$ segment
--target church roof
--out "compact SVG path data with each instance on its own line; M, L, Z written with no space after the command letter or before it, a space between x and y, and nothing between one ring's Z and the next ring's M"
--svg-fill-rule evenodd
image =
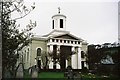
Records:
M53 30L53 31L46 35L41 36L37 35L34 35L32 39L46 40L48 40L50 38L61 38L75 40L79 40L83 42L84 42L84 40L80 38L75 36L68 31L58 30Z
M69 33L65 33L67 34L64 34L52 36L49 38L60 38L71 39L83 41L82 39L75 36Z
M32 39L37 40L47 40L47 37L43 37L39 35L34 35L33 34Z
M41 36L44 37L48 37L55 36L65 34L71 33L69 31L57 30L53 30L53 31L46 35Z

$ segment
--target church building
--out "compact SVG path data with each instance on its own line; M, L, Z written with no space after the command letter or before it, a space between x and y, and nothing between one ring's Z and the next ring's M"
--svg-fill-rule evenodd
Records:
M87 67L88 69L88 64L86 63L87 57L86 59L87 51L87 47L88 43L84 40L72 34L68 31L66 29L66 21L67 17L59 12L61 11L59 9L58 14L52 16L52 31L49 33L45 35L41 36L35 35L32 37L30 42L28 46L26 46L20 51L19 60L18 58L18 63L23 62L24 64L24 68L27 69L35 65L37 65L39 69L45 69L43 68L50 69L66 69L67 66L72 66L73 69L82 69L83 67Z

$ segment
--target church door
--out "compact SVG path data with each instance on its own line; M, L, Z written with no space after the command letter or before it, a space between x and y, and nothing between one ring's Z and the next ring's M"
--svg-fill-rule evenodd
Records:
M82 70L84 67L84 61L81 62L82 66Z
M60 46L60 64L62 70L63 68L63 71L66 67L66 59L71 52L71 46Z

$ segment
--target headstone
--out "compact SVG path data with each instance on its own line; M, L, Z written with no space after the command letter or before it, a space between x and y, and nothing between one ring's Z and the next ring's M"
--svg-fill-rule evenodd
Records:
M16 78L23 78L24 74L23 64L21 62L18 66L18 67L16 71Z
M67 72L65 72L64 76L69 80L80 80L81 79L80 74L81 73L75 72L73 71L71 66L68 66L67 68Z
M74 72L74 80L81 80L81 76L79 75L82 74L78 72Z
M36 65L32 67L32 71L31 76L33 78L37 78L38 76L38 69Z
M29 74L30 76L32 72L32 70L31 66L28 70Z
M73 76L73 71L72 70L68 70L68 76L67 74L68 79L73 79L74 75Z
M72 80L74 78L73 71L71 66L68 66L67 68L67 72L65 72L65 77L68 77L66 78Z

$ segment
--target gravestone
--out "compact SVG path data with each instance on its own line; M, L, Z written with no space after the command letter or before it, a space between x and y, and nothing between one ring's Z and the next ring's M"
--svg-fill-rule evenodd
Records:
M28 70L29 75L31 75L32 71L32 67L31 66Z
M17 68L16 73L16 78L23 78L24 74L23 64L21 63L20 63Z
M67 72L65 72L64 76L69 80L80 80L81 78L80 77L80 73L75 72L73 71L71 66L68 66L67 68Z
M37 78L38 76L38 69L36 65L32 67L31 77L33 78Z
M74 77L72 67L70 66L67 67L67 72L65 72L65 77L67 77L67 79L73 80Z
M80 77L81 73L79 72L74 72L74 80L81 80L81 75Z

